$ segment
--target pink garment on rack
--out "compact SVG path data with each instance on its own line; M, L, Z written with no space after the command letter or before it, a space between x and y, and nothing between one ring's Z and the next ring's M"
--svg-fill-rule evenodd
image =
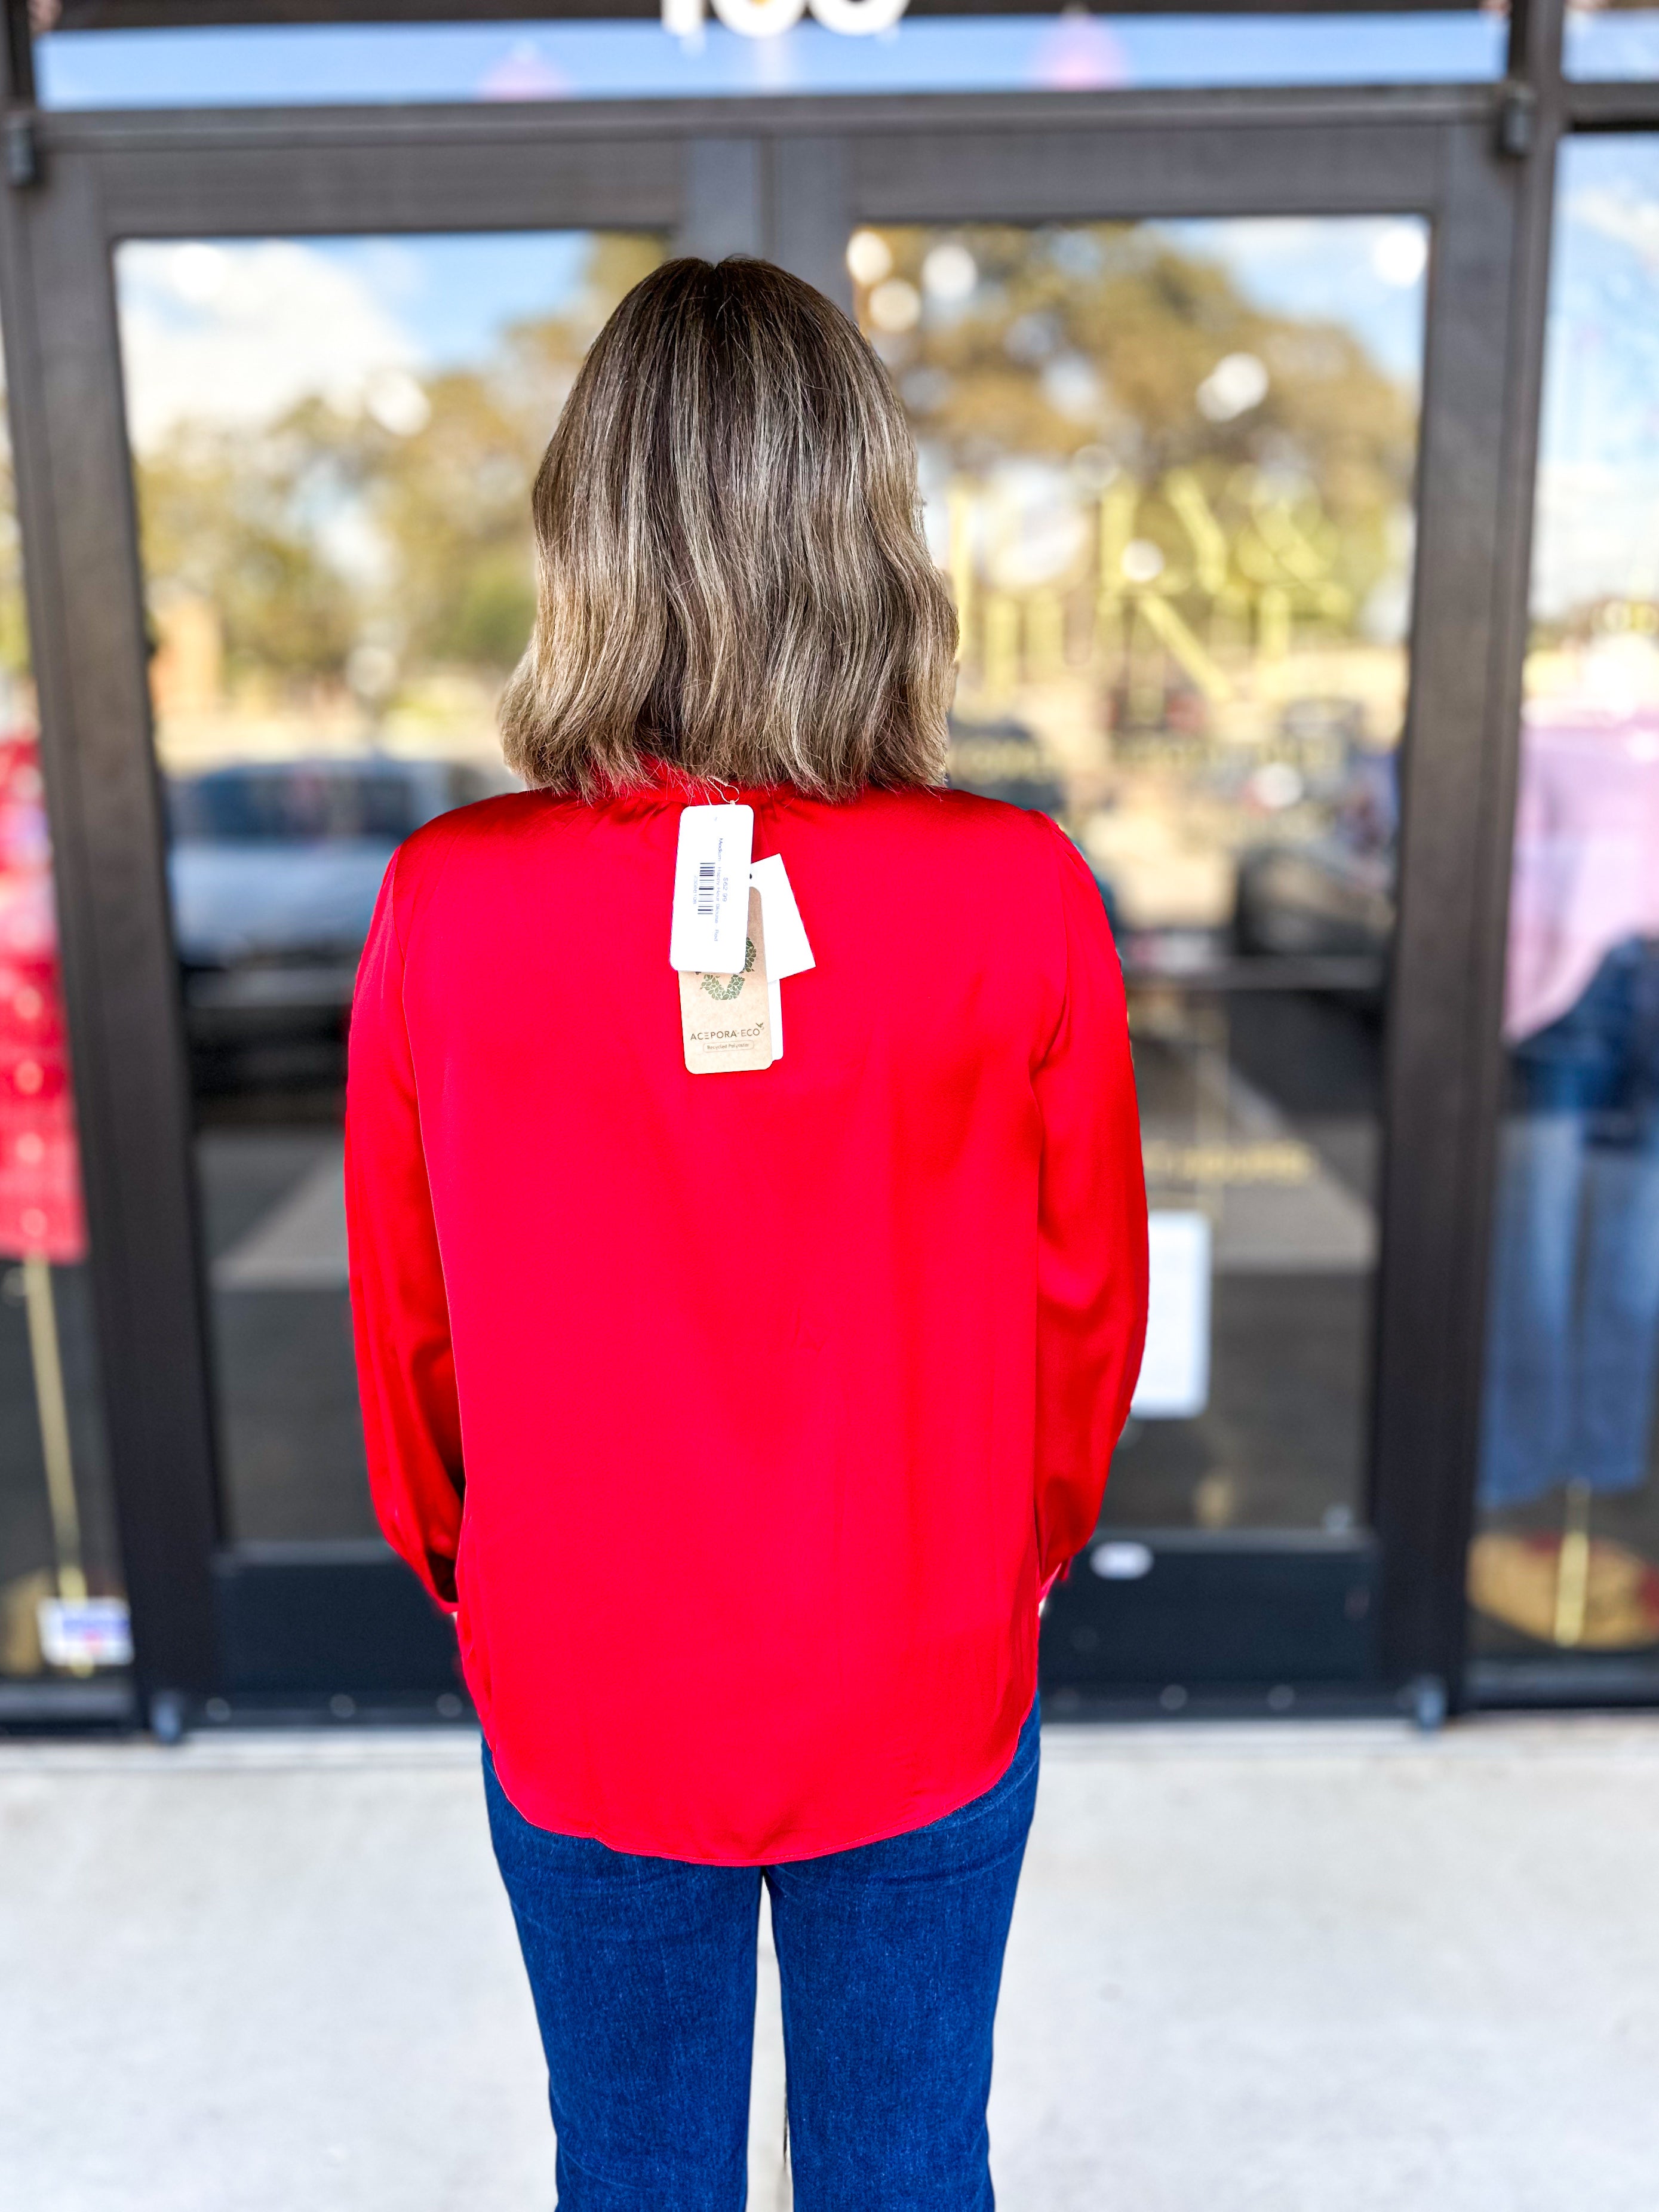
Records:
M1561 1018L1582 995L1609 949L1634 936L1659 936L1659 708L1619 711L1583 704L1552 702L1528 710L1523 726L1510 908L1504 1032L1515 1044Z

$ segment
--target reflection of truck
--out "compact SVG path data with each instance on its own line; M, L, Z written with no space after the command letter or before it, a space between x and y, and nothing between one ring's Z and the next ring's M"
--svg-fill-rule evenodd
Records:
M398 842L434 816L507 787L504 775L468 763L366 757L233 765L167 780L169 884L194 1079L199 1090L336 1085L343 1078L344 1028L356 967L386 866Z

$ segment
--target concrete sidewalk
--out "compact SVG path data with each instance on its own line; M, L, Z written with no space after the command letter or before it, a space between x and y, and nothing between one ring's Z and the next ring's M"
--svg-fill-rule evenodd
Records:
M1009 1958L992 2121L1001 2212L1651 2212L1659 2203L1659 1721L1483 1722L1427 1740L1388 1727L1048 1729L1039 1813ZM460 1735L340 1734L217 1737L168 1753L148 1747L0 1746L0 2204L25 2212L521 2212L551 2205L551 2159L534 2024L485 1835L473 1742ZM764 1961L751 2206L778 2206L775 1978Z

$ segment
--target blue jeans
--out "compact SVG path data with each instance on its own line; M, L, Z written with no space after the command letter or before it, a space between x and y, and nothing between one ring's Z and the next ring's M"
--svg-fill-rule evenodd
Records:
M744 2203L760 1885L769 1887L781 1984L795 2212L991 2212L988 2124L994 2021L1012 1903L1036 1798L1040 1741L1035 1705L1006 1775L990 1791L934 1824L855 1850L766 1868L721 1867L633 1856L532 1826L508 1804L485 1752L485 1785L492 1837L520 1936L549 2067L560 2212L740 2212Z
M1576 1478L1602 1494L1631 1491L1646 1480L1659 1350L1659 943L1632 939L1611 950L1580 999L1561 1018L1517 1047L1512 1059L1516 1108L1504 1127L1500 1152L1480 1484L1481 1502L1489 1508L1522 1504Z

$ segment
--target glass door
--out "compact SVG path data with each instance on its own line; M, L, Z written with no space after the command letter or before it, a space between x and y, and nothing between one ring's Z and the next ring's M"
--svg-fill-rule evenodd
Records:
M1157 1535L1266 1530L1348 1537L1365 1522L1388 977L1395 921L1429 228L1421 217L1334 216L860 228L847 247L860 320L896 379L917 434L933 550L951 580L963 634L951 764L955 783L1054 815L1087 856L1117 938L1129 994L1151 1212L1152 1301L1146 1359L1091 1561L1113 1581L1152 1568ZM1102 1625L1082 1619L1059 1630L1054 1668L1102 1650ZM1349 1607L1360 1652L1371 1592L1357 1573Z

